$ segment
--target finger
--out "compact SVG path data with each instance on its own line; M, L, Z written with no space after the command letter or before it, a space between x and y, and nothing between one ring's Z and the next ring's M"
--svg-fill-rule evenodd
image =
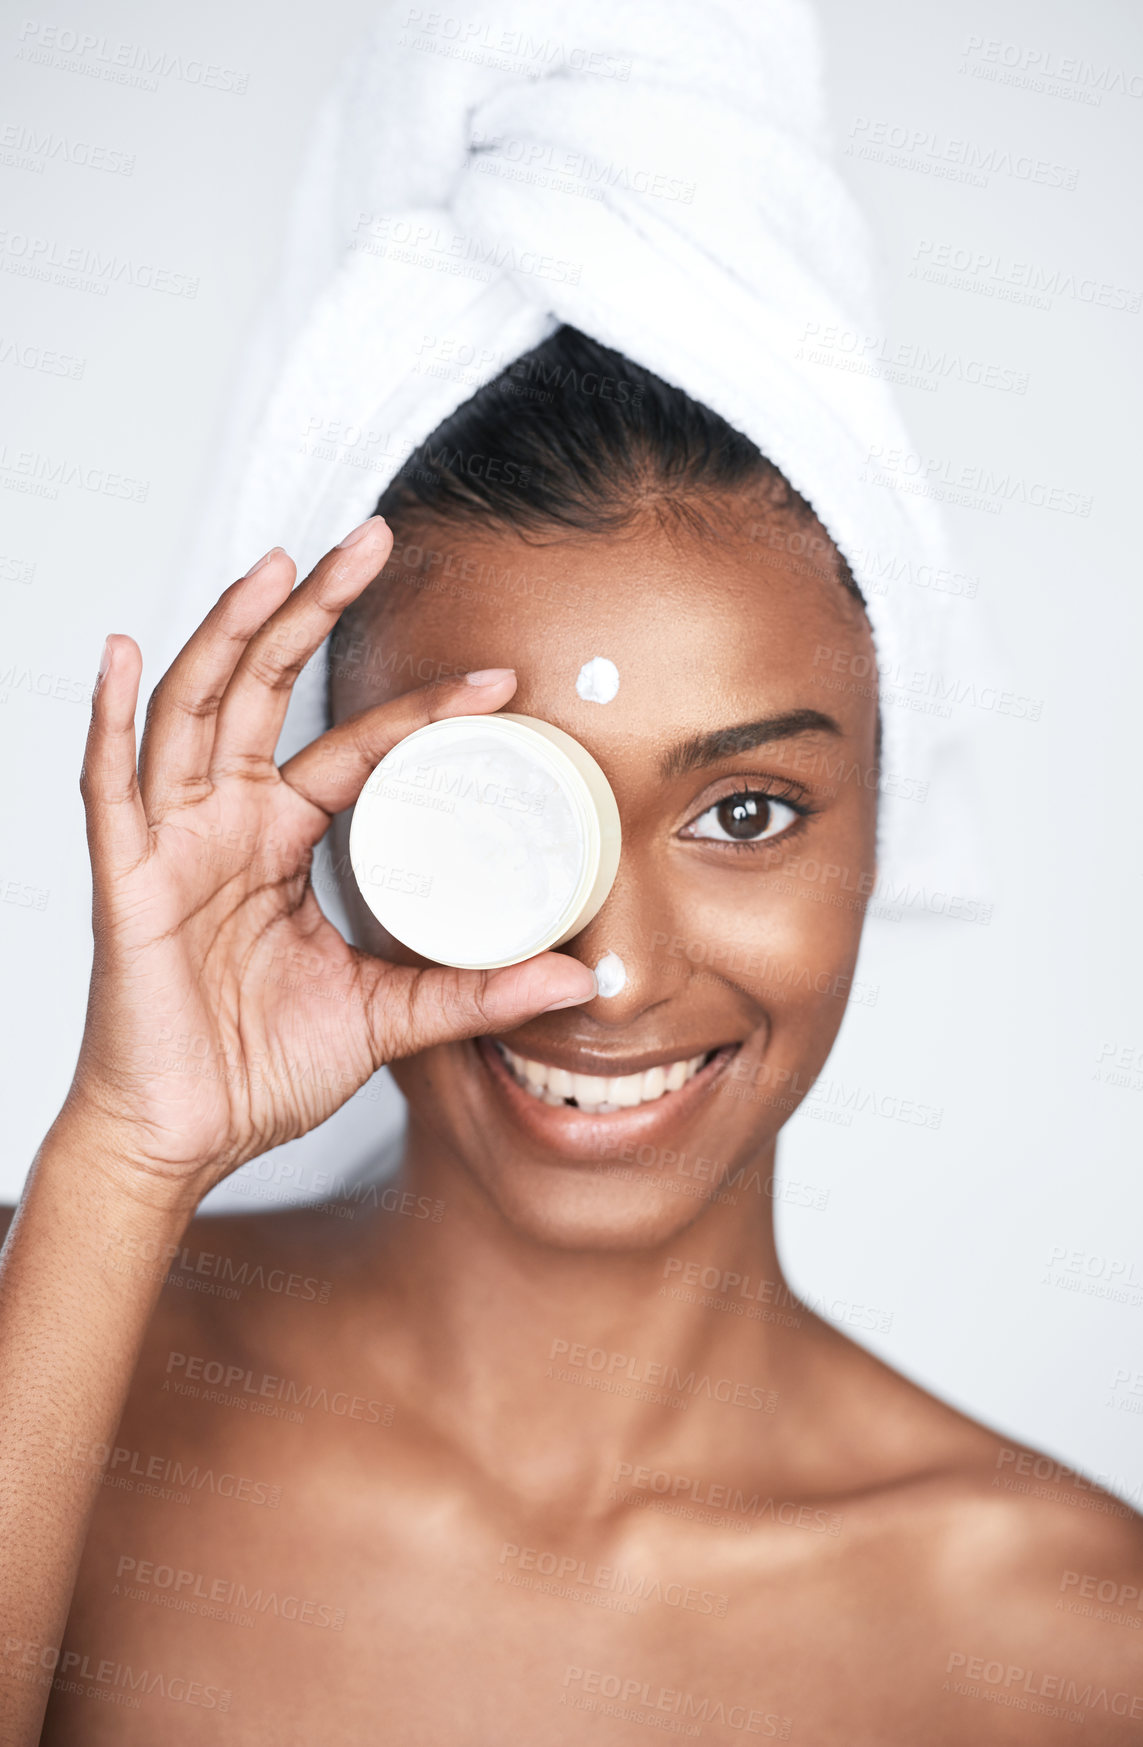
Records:
M142 668L142 652L130 636L113 634L107 638L93 697L91 718L80 777L80 788L84 803L93 873L97 876L129 868L147 855L150 835L137 781L135 730L135 714Z
M310 574L251 639L237 665L221 702L211 764L212 776L244 772L269 774L274 771L274 755L295 681L345 609L381 571L392 549L393 537L383 518L373 516L321 559Z
M276 546L241 579L228 587L184 646L153 693L147 711L139 765L143 801L149 817L206 789L220 703L225 689L250 639L288 595L296 578L296 567L282 548Z
M331 817L355 802L372 770L395 745L421 726L451 716L491 712L501 707L515 691L517 681L514 669L488 669L469 675L432 682L409 693L351 715L280 767L283 780Z
M434 966L423 968L397 966L361 955L364 965L376 968L375 983L368 1000L376 1066L448 1041L510 1030L543 1012L580 1004L598 994L593 970L572 957L549 951L519 964L492 971L476 971Z

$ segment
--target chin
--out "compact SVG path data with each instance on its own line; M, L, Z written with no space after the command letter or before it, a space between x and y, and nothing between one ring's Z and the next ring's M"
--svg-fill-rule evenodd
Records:
M681 1235L701 1217L715 1189L708 1185L702 1195L679 1194L634 1163L601 1161L598 1170L534 1164L525 1157L494 1161L467 1155L466 1166L508 1227L527 1242L558 1250L609 1253L655 1252Z

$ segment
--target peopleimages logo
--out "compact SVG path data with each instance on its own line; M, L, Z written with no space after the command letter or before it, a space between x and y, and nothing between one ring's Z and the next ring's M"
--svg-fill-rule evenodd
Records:
M545 810L546 796L495 782L481 782L464 771L431 764L413 765L406 760L371 776L363 793L380 793L395 799L404 799L396 785L437 793L451 804L461 801L473 801L480 805L503 806L509 810L538 814Z
M790 1501L778 1501L772 1495L763 1499L757 1490L748 1495L730 1482L714 1482L682 1473L676 1474L626 1462L618 1462L613 1477L614 1485L624 1484L632 1490L716 1511L773 1522L835 1536L841 1532L843 1517L838 1513Z
M158 87L158 78L173 79L179 83L241 95L247 90L249 73L181 54L51 23L24 19L16 56L20 59L154 92Z
M947 457L928 456L901 448L878 444L870 446L860 481L981 509L994 514L1001 513L1006 504L1015 503L1087 519L1093 510L1093 497L1044 480L1030 480L1004 472L993 471L987 464L959 463Z
M777 1393L744 1381L700 1375L693 1370L684 1374L677 1366L664 1361L653 1361L557 1338L552 1343L549 1360L564 1359L566 1368L597 1373L614 1382L625 1382L660 1387L676 1395L696 1397L705 1396L709 1399L757 1411L773 1412L777 1403Z
M345 1620L344 1610L325 1603L261 1587L249 1588L241 1580L212 1576L189 1569L124 1554L118 1560L112 1594L126 1593L129 1599L147 1599L175 1607L177 1611L214 1617L219 1609L234 1609L245 1615L267 1615L340 1632Z
M517 1573L536 1573L538 1577L552 1579L555 1592L570 1591L566 1599L577 1599L574 1593L577 1589L596 1590L619 1597L632 1604L656 1603L710 1616L725 1617L729 1600L728 1596L660 1576L626 1570L622 1567L595 1564L572 1553L564 1553L504 1542L500 1550L498 1581L510 1580ZM526 1582L517 1586L542 1588L542 1585ZM632 1606L621 1611L635 1611Z
M692 1693L615 1672L569 1665L564 1673L564 1691L560 1701L584 1710L667 1729L666 1717L681 1719L683 1726L669 1732L698 1736L704 1723L781 1740L789 1739L793 1721L790 1717L724 1699ZM614 1702L601 1704L600 1699Z
M1057 50L972 34L965 41L960 72L1054 96L1065 96L1099 107L1104 94L1143 99L1143 72L1131 67L1091 61L1075 55L1061 55Z
M61 1434L53 1447L57 1471L75 1478L85 1475L102 1475L102 1483L108 1487L188 1503L192 1492L203 1492L266 1508L280 1507L281 1486L230 1472L200 1467L197 1462L186 1467L180 1459L117 1446L72 1440Z
M56 239L3 228L0 232L0 269L43 279L51 278L56 274L73 276L57 281L104 296L109 285L126 283L137 289L158 291L168 295L193 299L198 296L199 278L131 257L103 253L97 248L62 244Z
M166 1364L167 1381L162 1387L170 1388L172 1373L191 1382L199 1380L208 1385L219 1386L226 1395L248 1396L293 1404L302 1409L312 1408L369 1424L392 1424L393 1408L386 1404L344 1391L329 1392L326 1388L271 1374L259 1375L242 1366L171 1351ZM184 1393L176 1381L175 1392Z
M1077 186L1078 169L1019 150L941 134L939 130L860 115L852 123L846 154L895 167L987 188L992 175L1005 175L1018 180L1069 191Z
M220 1688L189 1677L150 1667L138 1667L79 1651L9 1636L4 1641L5 1657L54 1676L52 1683L54 1690L119 1702L131 1708L138 1708L139 1696L158 1697L207 1709L229 1710L232 1696L230 1688ZM85 1691L80 1682L97 1683Z
M978 1683L984 1682L985 1688L1001 1689L1015 1700L1030 1697L1041 1698L1084 1711L1095 1711L1143 1720L1143 1696L1096 1685L1090 1678L1082 1684L1072 1677L953 1650L948 1657L945 1673L963 1675L958 1679L944 1682L944 1688L962 1696L981 1696Z
M1132 314L1140 312L1141 291L1055 265L1020 261L993 250L976 248L936 238L922 238L915 247L909 277L1047 310L1052 308L1051 298L1058 297Z

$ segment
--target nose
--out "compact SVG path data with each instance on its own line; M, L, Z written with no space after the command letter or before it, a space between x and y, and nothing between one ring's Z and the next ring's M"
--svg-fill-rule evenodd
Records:
M625 843L617 875L605 902L588 925L559 949L595 969L601 992L575 1009L608 1029L627 1028L652 1009L680 992L680 980L670 975L671 965L654 947L656 935L662 938L663 918L669 906L668 896L634 849Z

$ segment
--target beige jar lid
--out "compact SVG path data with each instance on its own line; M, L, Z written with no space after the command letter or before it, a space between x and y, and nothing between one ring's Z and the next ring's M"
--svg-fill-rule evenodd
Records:
M446 718L417 730L393 747L364 784L351 821L349 851L355 879L370 910L393 937L428 960L464 968L494 968L519 962L574 937L600 909L614 881L621 851L621 825L614 794L601 767L578 741L554 725L529 716L502 712Z

